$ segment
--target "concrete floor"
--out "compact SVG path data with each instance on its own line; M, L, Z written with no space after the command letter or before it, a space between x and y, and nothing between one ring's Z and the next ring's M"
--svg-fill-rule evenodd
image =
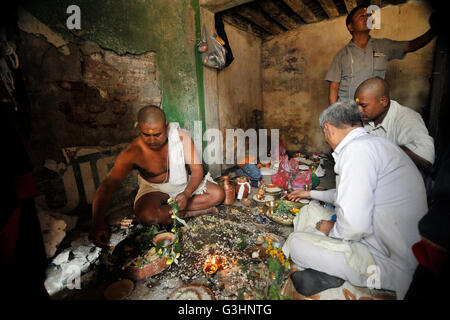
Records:
M181 268L183 263L183 259L178 266L173 265L159 274L142 280L134 281L135 288L126 299L129 300L156 300L167 299L171 292L176 288L187 283L193 283L206 286L212 289L216 293L216 298L229 299L235 299L235 296L227 296L219 286L216 280L200 271L185 275L177 273L177 268ZM104 299L104 291L111 283L120 279L106 273L100 256L99 261L96 261L88 272L83 275L81 281L81 289L65 289L55 294L52 298L58 300L100 300ZM123 232L118 227L122 218L134 216L132 207L127 207L116 211L107 217L107 221L117 235L121 232L123 237ZM335 184L335 177L331 162L325 161L326 176L320 179L320 186L326 189L334 188ZM278 235L286 239L293 229L292 226L285 226L271 222L267 228L273 233ZM230 218L230 208L238 210L244 209L242 204L237 200L232 206L228 208L222 207L217 219L228 220L233 220L233 217ZM247 223L247 229L256 234L260 231L254 226L248 227L252 223ZM195 224L199 222L198 218L191 218L190 223ZM250 199L257 191L254 187L249 197Z

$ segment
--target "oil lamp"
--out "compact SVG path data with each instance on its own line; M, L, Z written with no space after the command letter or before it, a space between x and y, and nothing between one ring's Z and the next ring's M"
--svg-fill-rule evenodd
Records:
M209 274L214 274L218 269L218 265L216 261L216 257L214 255L211 260L212 261L206 261L204 266L203 269L204 273Z

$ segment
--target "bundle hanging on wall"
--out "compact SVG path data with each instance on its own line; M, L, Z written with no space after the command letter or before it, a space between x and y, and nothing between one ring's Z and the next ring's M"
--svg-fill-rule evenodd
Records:
M206 66L212 68L219 69L219 70L224 68L226 63L225 56L226 58L226 50L220 43L220 42L213 37L208 35L205 24L203 25L202 32L202 39L197 46L197 50L202 53L202 63Z

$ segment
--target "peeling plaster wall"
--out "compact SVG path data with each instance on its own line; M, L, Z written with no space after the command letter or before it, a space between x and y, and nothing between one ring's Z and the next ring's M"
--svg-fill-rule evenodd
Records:
M66 12L67 7L74 4L79 5L81 12L81 30L72 32L78 37L97 43L100 47L111 50L120 55L128 53L133 54L140 54L152 51L156 52L158 68L158 80L162 93L162 107L166 112L170 121L177 121L183 127L189 130L193 129L193 121L204 119L203 90L200 55L196 55L195 46L200 37L200 17L198 0L181 1L177 0L104 0L97 1L81 0L76 1L66 0L53 0L51 1L36 1L28 3L26 9L52 29L60 34L66 40L73 39L73 34L66 28L66 20L69 16Z
M94 191L105 176L105 167L109 171L117 155L123 147L138 135L134 125L138 108L149 104L161 105L167 115L168 121L177 121L183 127L192 132L194 121L204 121L202 70L200 56L196 54L195 45L200 37L198 0L184 1L103 0L99 1L74 1L55 0L28 2L25 8L20 10L18 23L20 40L17 44L17 50L30 102L30 128L26 127L25 142L34 168L38 173L41 194L49 207L67 212L82 204L91 204ZM132 200L130 187L136 187L136 178L134 173L124 182L114 198L113 204L121 205ZM66 8L74 3L81 8L81 31L66 29ZM47 170L43 164L53 161L66 170ZM77 155L68 157L66 150L76 150ZM90 154L80 158L86 152Z
M287 142L288 150L319 151L328 152L330 148L323 139L322 132L318 123L318 118L322 110L328 106L328 83L324 78L334 55L350 41L351 37L345 26L345 17L338 18L303 26L297 30L287 32L263 43L262 64L264 120L267 128L279 128L281 137ZM400 103L417 110L428 102L430 87L429 79L432 73L435 39L429 45L415 52L407 54L404 59L389 62L385 78L391 85L391 97ZM428 19L431 11L425 3L413 1L405 4L381 8L381 29L372 31L371 36L377 38L390 38L396 40L410 40L426 32L429 28Z
M160 105L161 94L156 77L156 61L155 54L151 52L140 55L130 55L118 56L114 52L102 49L93 42L83 41L67 44L70 55L63 55L54 47L41 37L22 32L21 36L22 42L19 47L18 52L26 80L32 115L31 130L31 145L36 146L48 146L44 149L33 149L32 155L35 165L40 165L48 156L58 160L62 159L59 148L75 146L113 145L134 139L137 134L133 126L138 108L150 104Z
M254 110L262 110L261 61L261 56L262 40L252 35L237 29L229 24L225 23L225 30L233 53L234 59L230 66L220 71L218 76L219 116L219 123L225 142L225 130L241 128L245 131L250 128L255 128L255 123L252 112ZM224 149L224 157L226 151Z

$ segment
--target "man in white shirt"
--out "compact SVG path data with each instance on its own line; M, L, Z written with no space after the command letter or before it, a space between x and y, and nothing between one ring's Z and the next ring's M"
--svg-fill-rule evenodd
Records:
M390 99L388 83L384 79L377 77L373 77L362 82L357 89L355 93L355 100L358 104L362 119L364 123L364 127L370 134L381 137L386 138L401 148L413 161L424 174L430 173L435 157L434 143L433 139L429 134L424 122L420 114L410 108L401 105L397 102Z
M323 111L320 117L320 124L323 129L325 139L334 151L332 155L335 161L336 189L324 191L308 191L298 190L288 194L288 199L296 201L302 198L310 198L334 204L337 217L336 222L324 220L324 214L318 214L315 219L312 215L299 213L294 221L294 231L283 246L283 250L297 265L346 280L357 286L367 286L374 271L379 277L379 288L396 291L397 299L402 299L407 291L417 264L411 249L412 245L420 240L417 223L427 211L425 190L421 175L411 159L398 147L386 139L372 136L362 127L361 118L357 104L353 101L341 101L333 104ZM302 207L302 211L313 211L313 206ZM308 224L314 227L310 229L297 226ZM309 219L306 223L301 219Z

